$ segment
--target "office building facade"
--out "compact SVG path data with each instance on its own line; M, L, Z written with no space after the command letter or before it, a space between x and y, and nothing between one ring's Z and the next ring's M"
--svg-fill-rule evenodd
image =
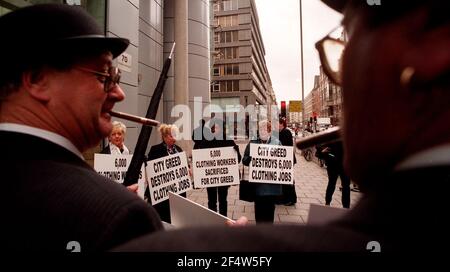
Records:
M265 114L266 110L260 105L268 105L277 104L265 59L265 50L260 30L258 14L254 0L210 0L211 6L211 87L211 104L219 105L222 110L228 114L234 114L234 125L229 123L227 129L234 130L234 135L243 136L241 131L237 131L237 123L245 121L238 119L238 114L241 109L253 104L258 112ZM249 113L246 113L245 119L246 128L244 133L248 136Z

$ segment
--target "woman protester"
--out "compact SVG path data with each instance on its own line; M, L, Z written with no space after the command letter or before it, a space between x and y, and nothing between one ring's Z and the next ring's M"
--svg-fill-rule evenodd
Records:
M241 156L238 145L232 139L228 137L224 128L224 123L221 119L216 119L211 126L212 140L206 141L202 148L210 148L229 147L233 147L237 154L239 164L241 160ZM212 210L217 212L217 199L219 203L219 213L227 217L227 198L229 186L220 186L218 187L207 187L208 203L208 208Z
M176 125L161 124L159 130L162 139L162 143L152 146L147 156L149 161L157 159L178 153L184 152L179 146L175 144L178 133L178 129ZM153 206L156 210L160 216L161 220L168 223L171 223L170 211L169 200L164 201L154 205ZM150 202L149 192L147 188L146 194L149 202ZM181 196L186 197L186 193L182 193Z
M257 183L255 186L255 199L254 203L255 211L255 219L257 223L273 223L274 221L275 206L277 199L282 193L282 185L277 184L273 184ZM272 136L272 126L270 121L266 120L259 121L258 130L258 137L250 141L246 147L242 161L244 166L249 166L252 159L250 155L250 144L258 144L281 145L280 141L275 137Z

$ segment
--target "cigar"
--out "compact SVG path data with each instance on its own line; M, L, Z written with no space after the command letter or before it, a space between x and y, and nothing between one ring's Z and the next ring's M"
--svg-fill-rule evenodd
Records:
M305 137L300 139L296 141L296 146L300 149L304 149L320 144L336 141L340 140L340 128L338 127L333 127L324 131Z
M158 126L160 123L158 121L151 119L141 117L125 113L121 112L114 111L110 111L110 115L115 117L138 123L149 126Z

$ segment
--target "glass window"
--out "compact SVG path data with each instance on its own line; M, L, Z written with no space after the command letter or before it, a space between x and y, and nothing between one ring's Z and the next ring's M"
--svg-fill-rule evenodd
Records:
M226 89L226 81L221 81L220 84L220 89L223 93Z
M226 1L222 1L221 7L220 5L221 10L225 11L236 10L238 9L238 0L224 0Z
M231 48L225 48L225 58L227 59L231 59L232 57L232 52Z
M239 64L235 64L234 66L233 64L233 74L238 75L239 73Z
M238 31L223 31L225 32L221 32L217 38L215 38L216 43L217 42L224 43L234 42L238 41Z
M226 27L238 25L238 22L237 24L238 19L237 15L234 15L230 16L223 16L219 17L219 25L223 26L221 27Z
M220 90L220 84L217 82L215 82L212 86L212 91L215 92L219 92Z
M233 88L233 86L232 88L233 82L231 81L227 81L227 87L226 91L229 92L231 92Z
M231 10L232 5L231 1L223 1L223 10L226 11Z
M239 80L234 80L233 83L233 90L231 91L235 92L238 92L239 90Z
M228 65L230 64L226 65L226 75L232 75L234 70L232 65Z
M232 41L231 38L231 32L228 31L224 33L225 35L225 42L231 42Z
M233 38L232 36L232 41L234 42L239 40L238 37L238 31L233 31L232 34Z
M239 16L235 15L230 17L232 17L231 20L232 18L231 26L237 26L238 24L238 17Z
M214 67L213 70L213 75L215 76L219 76L220 71L219 67Z
M106 30L105 24L106 20L106 0L30 0L26 1L8 0L0 0L0 7L2 10L0 10L0 15L3 15L3 8L5 12L19 8L31 5L37 4L52 3L56 3L80 6L84 8L96 19L98 24L102 27L102 29Z

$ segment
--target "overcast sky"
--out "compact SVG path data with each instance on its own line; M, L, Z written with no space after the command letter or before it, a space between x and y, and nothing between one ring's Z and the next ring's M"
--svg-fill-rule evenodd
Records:
M266 60L274 91L276 95L278 104L282 101L297 100L301 100L301 78L300 45L299 6L299 0L281 0L277 1L269 0L255 0L259 17L260 26L266 53ZM314 82L314 75L318 75L320 63L314 44L340 23L341 15L327 7L318 0L302 0L303 16L303 46L304 61L305 97L312 90Z

